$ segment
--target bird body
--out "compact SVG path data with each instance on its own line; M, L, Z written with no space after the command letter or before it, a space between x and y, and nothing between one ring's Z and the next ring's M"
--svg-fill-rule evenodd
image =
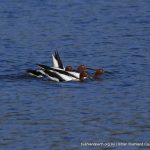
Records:
M29 69L27 71L28 74L35 77L40 78L44 77L45 73L41 70L37 70Z
M30 75L36 77L41 78L46 76L47 77L51 80L56 82L60 82L77 81L82 81L88 78L93 79L98 79L104 72L104 70L102 69L96 69L88 68L84 65L83 64L78 66L77 70L73 70L72 66L66 66L66 68L64 68L64 66L58 53L59 52L55 52L54 56L52 53L52 67L42 64L37 64L40 69L36 70L28 69L27 72ZM95 73L92 78L88 75L86 71L87 69L94 70L95 70Z

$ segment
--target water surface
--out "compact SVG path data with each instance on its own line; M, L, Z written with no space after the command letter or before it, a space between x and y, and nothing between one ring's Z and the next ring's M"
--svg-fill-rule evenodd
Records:
M67 150L74 149L91 149L91 147L81 147L80 142L150 142L150 94L150 52L149 48L150 34L150 2L146 0L107 1L103 0L99 1L83 1L78 0L74 1L36 0L37 1L2 0L0 7L0 110L0 149L11 150L34 150L63 149ZM28 77L25 72L27 68L37 68L36 63L41 63L51 65L51 55L57 48L65 65L72 64L75 68L79 64L85 64L88 66L97 68L101 67L112 72L112 74L105 74L100 80L83 82L55 83L45 80L41 80ZM122 149L122 147L115 147L114 149L118 150ZM141 147L129 147L136 150Z

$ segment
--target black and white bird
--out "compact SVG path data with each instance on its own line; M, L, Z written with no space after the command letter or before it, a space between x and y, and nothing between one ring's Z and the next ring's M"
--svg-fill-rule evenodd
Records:
M39 70L28 69L26 72L31 76L39 78L43 78L45 76L45 72L44 74L43 70L39 69L41 70L37 69Z
M77 68L83 68L83 69L80 69L80 71L74 71L72 68L72 66L68 66L65 68L60 57L58 52L55 52L54 56L52 53L52 65L53 63L52 67L42 64L38 64L38 68L39 67L41 68L37 70L28 69L27 72L29 75L40 78L45 77L45 76L49 78L50 80L58 82L67 81L82 81L88 77L87 71L86 73L84 69L82 65L81 65Z
M58 78L58 76L64 80L65 81L81 81L88 77L88 74L84 71L80 73L72 74L72 72L69 72L62 69L51 67L41 64L38 64L38 66L39 66L42 71L43 69L43 71L46 75L48 77L51 79L51 75L54 77L54 75L56 75L55 77Z

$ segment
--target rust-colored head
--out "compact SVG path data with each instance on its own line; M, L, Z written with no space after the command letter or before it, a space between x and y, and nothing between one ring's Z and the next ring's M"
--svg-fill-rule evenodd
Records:
M80 74L80 81L82 81L88 77L88 75L86 71L82 71Z
M83 64L79 66L78 65L77 71L81 73L82 72L86 70L86 66Z
M72 66L66 66L65 71L72 71L73 70Z
M104 75L104 70L102 69L97 69L94 75L94 78L99 78L103 73Z

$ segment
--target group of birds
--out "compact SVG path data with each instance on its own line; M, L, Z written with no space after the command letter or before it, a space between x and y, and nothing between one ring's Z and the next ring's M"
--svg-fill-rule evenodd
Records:
M69 66L64 67L64 66L60 57L59 53L57 51L53 54L52 55L52 65L51 67L43 64L36 64L38 65L38 69L37 70L29 69L27 71L28 74L34 77L41 78L47 77L52 81L58 82L71 81L84 81L86 79L96 79L100 78L101 75L105 73L106 72L102 69L94 69L87 67L86 66L82 64L77 67L77 69L73 69L73 67L69 65ZM92 74L91 76L88 72L88 70L93 70L94 72L93 76Z

